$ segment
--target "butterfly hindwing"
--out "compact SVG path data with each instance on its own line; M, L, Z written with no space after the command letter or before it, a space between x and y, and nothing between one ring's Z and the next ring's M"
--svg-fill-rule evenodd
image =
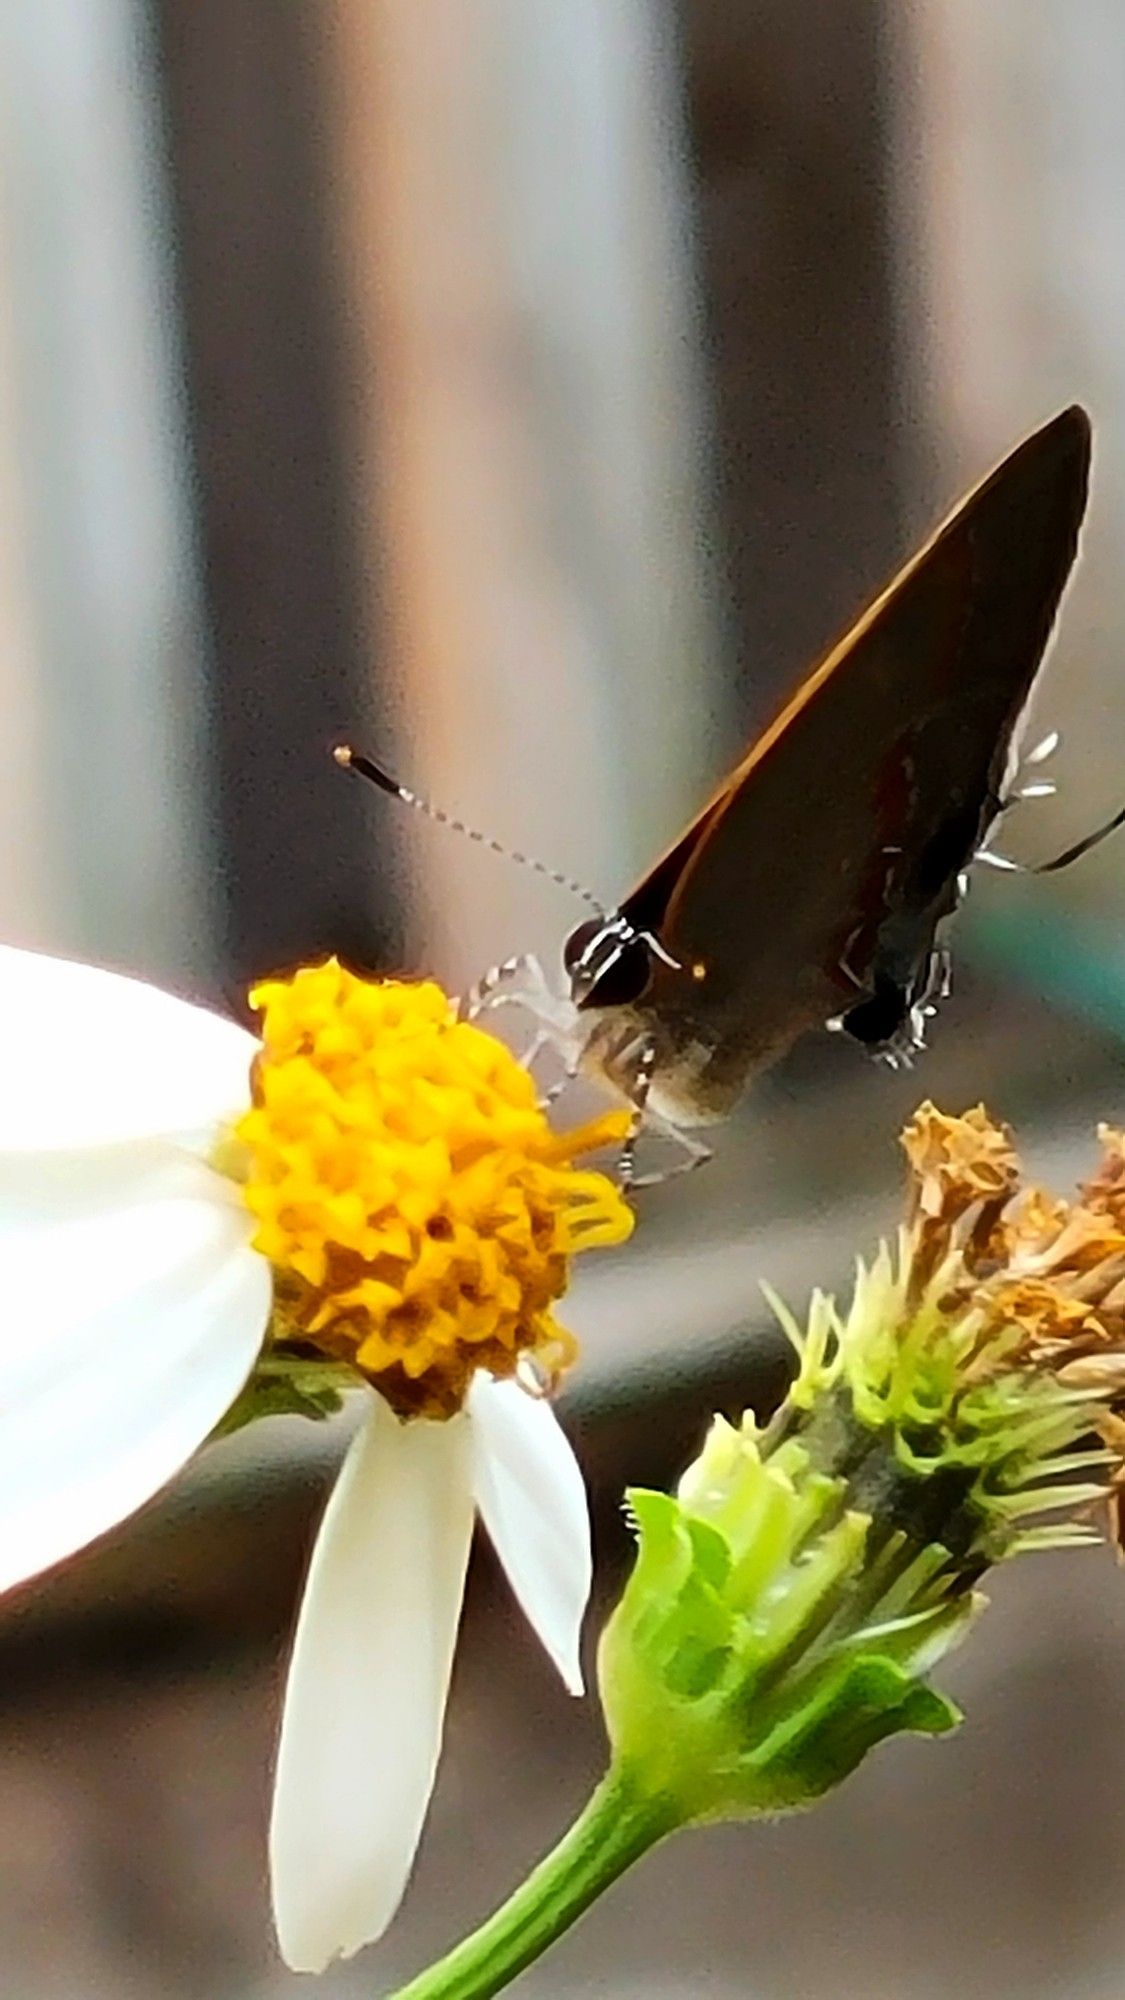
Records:
M1091 429L1083 411L1072 407L1022 443L970 495L812 673L713 801L620 906L625 920L657 935L667 957L655 956L641 1007L670 1066L680 1063L696 1077L701 1115L718 1115L737 1096L750 1070L788 1044L802 1028L865 1003L922 977L935 925L955 904L960 877L1000 807L1013 738L1045 649L1074 556L1086 497Z

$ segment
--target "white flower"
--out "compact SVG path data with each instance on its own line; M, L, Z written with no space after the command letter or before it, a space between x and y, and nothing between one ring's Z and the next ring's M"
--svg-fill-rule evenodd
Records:
M298 1624L282 1723L270 1842L275 1914L283 1956L297 1970L321 1970L335 1953L350 1954L381 1933L395 1912L409 1873L435 1774L475 1506L479 1509L523 1608L574 1695L583 1691L577 1640L590 1584L589 1526L581 1474L550 1408L510 1384L477 1375L465 1414L446 1423L398 1421L373 1391L370 1414L352 1444L317 1538Z
M0 1029L7 1058L0 1097L0 1242L5 1256L6 1316L0 1343L0 1587L8 1588L80 1549L141 1506L177 1472L225 1414L252 1370L278 1304L278 1266L253 1245L262 1225L238 1182L214 1164L251 1104L250 1068L261 1047L244 1029L141 983L107 972L0 947ZM572 1693L582 1691L577 1641L590 1583L589 1525L581 1474L547 1403L477 1367L452 1415L397 1415L360 1353L352 1379L365 1407L313 1550L285 1697L270 1842L275 1912L281 1948L292 1967L314 1971L380 1935L404 1888L433 1784L474 1516L479 1510L522 1607Z

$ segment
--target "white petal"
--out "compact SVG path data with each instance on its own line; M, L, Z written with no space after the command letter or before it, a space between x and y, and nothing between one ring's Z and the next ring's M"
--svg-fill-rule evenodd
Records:
M547 1401L530 1396L514 1381L498 1382L480 1372L471 1385L468 1407L473 1437L474 1490L483 1519L521 1606L572 1694L582 1694L583 1682L579 1656L580 1631L592 1579L590 1524L584 1481L570 1446Z
M296 1970L319 1971L337 1954L350 1955L382 1933L397 1907L409 1874L434 1780L473 1521L468 1424L463 1420L398 1422L380 1398L372 1397L372 1412L353 1442L314 1547L293 1649L280 1738L270 1845L275 1918L282 1954Z
M257 1045L254 1037L235 1023L135 979L80 964L0 946L0 1151L102 1146L151 1134L203 1134L247 1105L250 1067Z
M18 1227L9 1218L3 1242L4 1315L0 1331L0 1590L38 1572L85 1545L137 1509L176 1473L229 1407L253 1364L269 1315L271 1283L268 1265L248 1246L252 1219L202 1163L174 1157L136 1180L126 1201L115 1179L101 1211L90 1198L77 1214L62 1220L49 1202L37 1217L30 1201Z

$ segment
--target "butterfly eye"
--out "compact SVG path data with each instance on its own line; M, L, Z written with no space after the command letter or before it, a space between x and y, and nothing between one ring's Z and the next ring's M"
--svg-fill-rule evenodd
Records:
M563 963L566 974L573 981L576 976L582 976L595 955L594 948L599 937L604 936L606 928L604 920L596 918L585 920L576 926L566 939L563 948Z
M633 934L626 921L619 916L604 920L589 920L577 926L567 939L563 953L564 966L570 980L572 1001L579 1007L627 1006L642 998L651 983L653 967L651 947L644 939Z

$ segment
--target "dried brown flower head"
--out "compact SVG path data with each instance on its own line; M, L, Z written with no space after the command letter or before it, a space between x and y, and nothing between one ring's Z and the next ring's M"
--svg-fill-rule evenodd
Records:
M1071 1202L1034 1187L1021 1192L1019 1163L1008 1132L979 1105L960 1117L945 1114L924 1102L901 1136L910 1167L908 1215L909 1292L916 1302L938 1280L946 1309L970 1315L977 1330L974 1355L967 1360L967 1379L979 1381L992 1376L999 1365L1052 1376L1063 1386L1091 1394L1090 1425L1111 1456L1107 1497L1112 1537L1125 1553L1125 1132L1105 1124L1098 1129L1103 1155L1098 1167Z

